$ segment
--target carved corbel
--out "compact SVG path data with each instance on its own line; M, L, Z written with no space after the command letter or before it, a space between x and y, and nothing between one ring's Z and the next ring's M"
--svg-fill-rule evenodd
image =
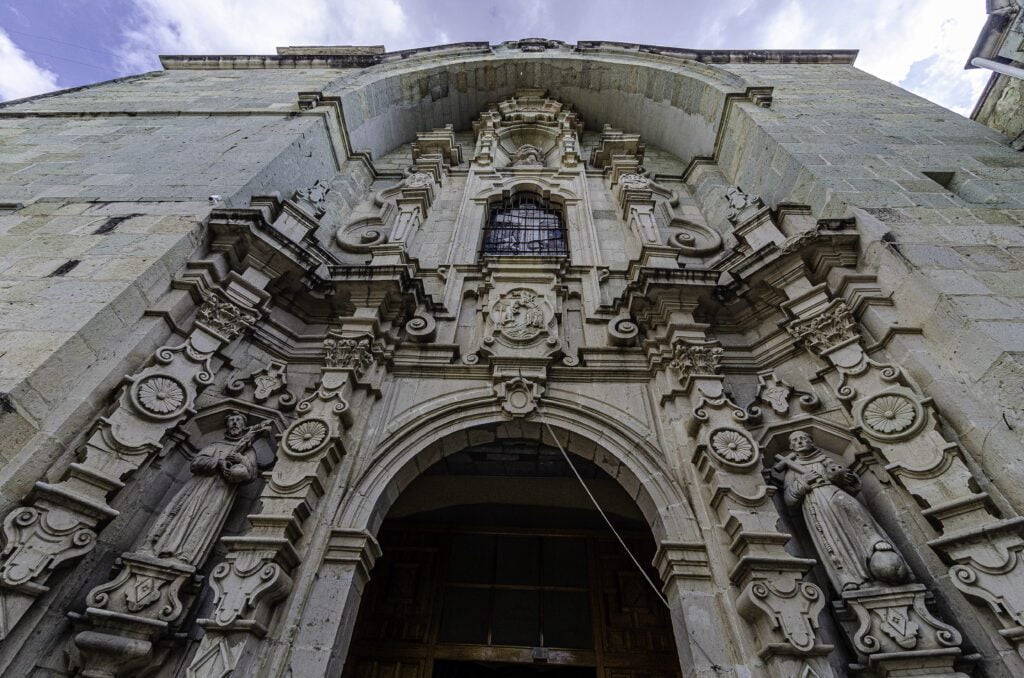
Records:
M725 394L719 367L723 352L716 343L687 339L675 341L667 369L675 375L693 408L685 426L693 448L692 462L698 473L704 495L736 560L730 572L730 580L738 591L737 607L754 629L762 658L770 665L771 675L788 677L794 657L813 662L818 670L830 675L827 663L815 658L827 654L833 647L816 639L817 618L825 602L824 594L815 584L804 581L804 574L815 564L814 560L793 557L784 550L791 536L778 531L779 516L771 499L775 489L767 485L761 472L762 454L759 445L744 428L748 415Z
M26 506L14 510L4 521L4 549L0 555L0 637L5 638L30 607L34 598L47 590L46 583L56 567L82 556L93 548L100 525L119 515L107 502L110 495L123 487L125 481L160 449L163 436L193 413L196 396L213 381L212 356L259 318L260 308L270 296L244 278L232 273L223 289L203 288L193 330L182 344L162 346L142 369L125 379L115 408L95 423L77 458L58 483L37 482Z
M294 408L298 418L281 434L278 459L262 490L260 512L247 517L252 527L246 535L221 539L229 551L225 561L217 565L211 576L215 597L213 614L200 622L207 631L186 673L192 678L212 678L231 674L246 651L263 636L277 603L291 591L292 574L302 559L299 540L304 521L315 512L345 451L344 434L354 422L348 399L355 389L366 387L362 380L382 357L382 350L366 327L372 325L372 318L356 317L349 324L356 329L331 330L324 341L324 366L313 391Z
M968 467L956 442L946 441L937 428L935 406L896 365L878 362L869 357L863 347L860 332L850 310L842 300L829 298L822 286L812 287L802 280L794 280L786 287L790 300L782 305L791 317L785 327L799 343L831 365L835 378L829 382L854 421L853 432L880 455L889 474L923 507L922 512L943 534L929 544L948 562L954 563L950 571L952 582L965 594L986 605L995 614L1001 633L1024 658L1024 632L1020 612L1024 606L1024 568L1018 566L1017 554L1024 550L1024 519L999 517Z
M493 387L503 409L514 418L521 418L533 413L537 408L537 404L544 391L544 386L539 383L520 377L516 377L500 381Z

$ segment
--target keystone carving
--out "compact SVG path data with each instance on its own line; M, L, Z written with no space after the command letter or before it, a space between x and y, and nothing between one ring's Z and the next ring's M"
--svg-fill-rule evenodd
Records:
M544 387L538 383L519 377L497 383L494 388L504 410L514 417L524 417L537 409L537 402L544 391Z

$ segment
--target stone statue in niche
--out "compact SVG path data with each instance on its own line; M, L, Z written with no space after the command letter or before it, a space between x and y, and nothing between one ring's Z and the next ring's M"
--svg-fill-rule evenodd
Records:
M512 164L513 167L543 167L544 165L542 152L535 146L528 144L522 144L516 151Z
M193 475L178 492L159 516L140 551L161 558L171 559L197 566L205 556L211 544L218 536L225 520L232 507L238 486L253 480L257 477L257 463L253 443L257 435L271 426L269 420L250 427L244 414L231 410L225 417L224 440L213 442L202 449L192 461L190 469Z
M783 486L785 503L794 508L799 506L819 557L833 585L840 592L852 591L871 584L894 585L905 583L909 578L908 568L889 538L863 505L853 497L861 487L860 478L852 470L836 462L816 446L807 431L796 431L789 436L790 449L788 454L777 457L776 471L784 474Z

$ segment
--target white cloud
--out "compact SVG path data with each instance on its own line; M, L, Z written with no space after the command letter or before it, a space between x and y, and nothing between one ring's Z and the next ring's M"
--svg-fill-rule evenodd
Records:
M58 88L56 74L36 64L29 56L19 49L4 31L0 29L0 101L4 101L21 98L52 91Z
M764 35L772 48L860 48L857 67L965 115L969 114L971 106L968 100L976 100L988 77L987 72L965 71L963 67L985 20L984 7L980 0L889 0L885 2L870 0L851 0L841 3L789 0L770 15Z
M138 16L125 32L126 42L122 48L124 73L160 68L156 56L160 54L189 53L214 54L218 53L273 54L277 46L349 44L363 45L385 44L390 51L414 47L416 34L398 0L290 0L286 4L276 0L224 0L220 2L205 0L134 0Z

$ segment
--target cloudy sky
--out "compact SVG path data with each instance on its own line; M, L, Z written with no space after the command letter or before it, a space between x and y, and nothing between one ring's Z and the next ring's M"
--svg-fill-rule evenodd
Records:
M4 0L0 9L0 100L8 100L160 68L157 54L204 53L272 53L280 45L343 44L382 44L391 50L462 41L501 41L523 37L548 37L572 42L597 39L709 49L859 48L857 66L967 116L987 80L987 71L962 69L985 18L985 0L610 0Z

